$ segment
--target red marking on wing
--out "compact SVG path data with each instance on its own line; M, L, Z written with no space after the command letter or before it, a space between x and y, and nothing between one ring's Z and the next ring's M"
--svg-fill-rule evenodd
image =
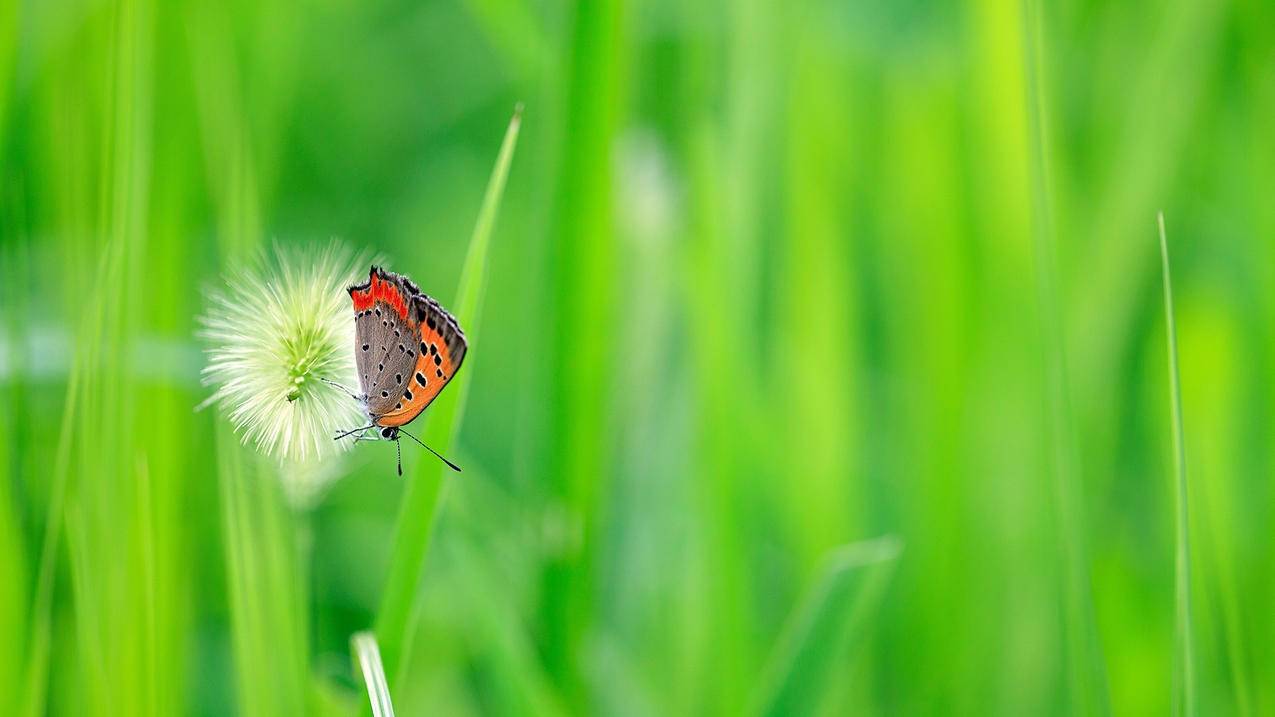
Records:
M374 269L370 274L369 283L366 288L350 291L355 311L363 311L369 309L378 301L384 302L396 311L404 321L411 325L415 325L408 315L407 304L401 290L394 282L382 279Z
M363 311L371 308L373 301L371 294L371 287L361 290L355 290L350 292L353 302L355 311Z

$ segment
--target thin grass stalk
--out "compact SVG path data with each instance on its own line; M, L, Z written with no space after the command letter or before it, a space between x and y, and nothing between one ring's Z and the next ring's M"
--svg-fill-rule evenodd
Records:
M288 714L305 714L307 693L308 650L305 643L303 622L307 601L301 590L299 560L295 542L297 535L289 515L291 509L286 503L277 465L254 453L255 470L249 474L250 480L243 485L245 503L243 507L248 518L247 529L248 550L252 551L255 565L252 580L264 594L258 609L268 641L264 655L270 667L270 686L279 698L277 709Z
M148 715L160 715L158 676L160 672L158 657L160 651L157 618L157 605L158 591L156 547L159 543L155 515L155 502L153 482L145 457L141 457L137 462L135 491L137 523L137 544L140 554L142 585L141 606L143 632L141 636L142 658L140 667L141 689L140 701Z
M51 639L52 606L55 570L64 516L64 505L69 479L72 427L76 419L80 379L82 371L81 361L72 362L63 406L61 423L51 476L52 486L46 517L30 618L30 633L27 641L26 664L18 714L34 717L45 714Z
M1067 662L1073 710L1083 714L1108 714L1110 709L1105 672L1094 619L1082 514L1082 499L1075 463L1074 418L1070 404L1065 331L1055 260L1056 240L1053 221L1042 71L1041 16L1037 0L1023 0L1023 57L1026 80L1031 149L1031 168L1034 206L1033 237L1045 371L1048 433L1052 456L1052 471L1057 499L1064 567L1063 584Z
M67 551L69 558L72 595L75 602L75 638L77 642L76 658L81 675L85 712L102 714L108 698L105 691L109 681L101 636L103 621L94 593L100 577L90 559L91 551L85 527L88 523L82 503L76 502L67 506L65 512L65 524Z
M1157 216L1162 272L1170 388L1175 471L1175 642L1173 710L1175 715L1194 717L1197 711L1195 666L1192 624L1191 589L1191 567L1189 521L1189 503L1186 458L1181 401L1181 391L1175 319L1169 258L1163 212Z
M264 703L254 691L258 683L253 679L252 658L257 653L253 638L256 633L248 598L250 594L245 564L247 557L241 538L243 520L238 487L243 481L243 470L235 441L224 426L218 424L215 429L219 494L227 593L239 710L244 715L256 714L252 706Z

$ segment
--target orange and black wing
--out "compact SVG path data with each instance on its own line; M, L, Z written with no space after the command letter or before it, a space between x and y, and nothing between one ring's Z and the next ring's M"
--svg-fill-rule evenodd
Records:
M420 332L416 359L410 378L406 382L408 387L394 409L376 417L375 422L381 426L403 426L415 419L439 394L460 369L467 350L466 340L456 320L433 299L423 294L417 294L410 303Z

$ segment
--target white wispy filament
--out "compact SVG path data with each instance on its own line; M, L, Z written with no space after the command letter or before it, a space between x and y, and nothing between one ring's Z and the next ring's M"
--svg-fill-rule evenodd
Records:
M204 382L216 389L208 401L217 405L227 416L242 439L270 457L303 463L344 450L350 441L333 441L333 432L361 426L364 418L359 404L348 395L318 380L322 377L349 386L357 386L353 350L354 321L347 288L364 265L356 264L351 254L334 244L318 252L275 248L272 254L227 278L225 289L210 293L208 311L200 318L208 362L203 371Z

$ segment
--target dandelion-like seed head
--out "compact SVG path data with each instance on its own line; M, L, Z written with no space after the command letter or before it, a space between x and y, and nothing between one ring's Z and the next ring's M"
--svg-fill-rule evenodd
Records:
M358 385L353 357L354 323L346 290L364 263L335 243L317 253L276 248L250 266L227 277L225 288L209 294L209 308L201 318L201 336L206 342L208 363L203 372L204 382L215 389L209 400L225 413L242 439L266 455L300 464L343 451L347 442L333 441L334 430L357 427L364 419L361 405L350 396L320 380L325 379L349 386Z

